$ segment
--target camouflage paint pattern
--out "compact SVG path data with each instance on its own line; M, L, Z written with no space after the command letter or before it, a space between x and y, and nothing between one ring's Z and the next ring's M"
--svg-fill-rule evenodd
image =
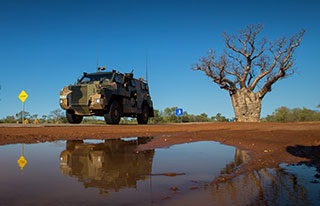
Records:
M108 110L108 106L115 100L119 101L122 107L123 112L122 116L134 117L138 114L142 114L142 106L144 103L148 105L149 111L149 116L153 118L153 104L149 92L148 84L143 81L133 78L133 73L128 73L122 74L116 71L110 72L100 72L83 75L86 76L92 76L101 77L100 81L82 82L78 82L73 85L65 86L60 92L60 107L65 110L73 110L75 114L85 116L102 116ZM106 75L112 75L112 78L102 78Z

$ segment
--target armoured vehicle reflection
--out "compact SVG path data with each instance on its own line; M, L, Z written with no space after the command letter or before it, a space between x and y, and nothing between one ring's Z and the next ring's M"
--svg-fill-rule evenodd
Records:
M146 175L151 174L154 152L154 150L150 150L136 153L137 144L147 143L146 142L152 139L148 137L141 137L136 140L125 141L120 139L107 140L103 143L94 144L90 143L85 143L79 140L67 141L66 150L60 153L60 168L63 174L77 177L78 181L82 182L85 188L91 187L98 188L101 194L108 194L108 191L118 191L125 188L136 188L137 181L147 179Z
M118 124L121 117L125 116L128 117L136 117L139 124L147 124L149 117L153 117L153 104L149 92L148 84L142 79L137 79L133 78L133 73L120 73L114 70L111 72L101 72L106 68L98 68L97 73L83 73L83 76L73 85L65 86L60 93L60 105L62 109L66 110L66 116L69 123L80 123L84 116L104 116L106 123L111 124Z

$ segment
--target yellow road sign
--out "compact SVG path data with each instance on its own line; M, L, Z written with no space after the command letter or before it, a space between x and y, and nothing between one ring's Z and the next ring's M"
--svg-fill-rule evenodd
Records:
M23 157L25 156L21 156L18 160L17 162L21 169L22 171L24 167L27 163L27 160Z
M27 93L23 90L22 91L19 95L20 96L18 96L21 101L24 102L27 98L28 97Z

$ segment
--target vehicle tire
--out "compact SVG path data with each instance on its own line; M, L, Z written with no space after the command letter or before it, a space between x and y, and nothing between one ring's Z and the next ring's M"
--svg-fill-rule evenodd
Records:
M66 117L68 122L72 124L77 124L81 123L81 122L83 118L83 116L77 115L73 113L75 112L71 110L67 110L66 113Z
M104 117L107 124L119 124L122 114L122 109L120 104L119 101L116 100L111 103L111 104L108 112L104 114Z
M148 123L149 113L149 107L145 104L143 104L142 107L142 113L137 115L137 120L138 124L146 124Z

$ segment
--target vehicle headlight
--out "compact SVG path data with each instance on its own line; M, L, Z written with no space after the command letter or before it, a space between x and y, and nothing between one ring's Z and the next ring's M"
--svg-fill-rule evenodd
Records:
M96 103L99 104L100 104L100 99L96 99Z
M62 104L67 105L67 99L60 99L60 104Z

